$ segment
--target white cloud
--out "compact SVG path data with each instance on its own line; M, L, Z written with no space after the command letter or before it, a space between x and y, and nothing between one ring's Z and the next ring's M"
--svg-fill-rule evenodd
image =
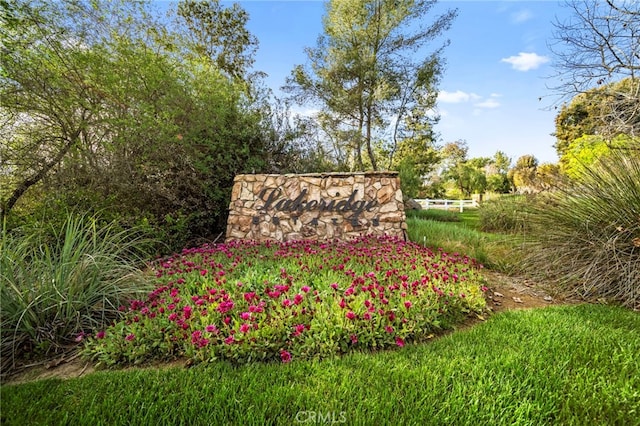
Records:
M521 52L516 56L510 56L510 57L501 59L501 62L511 63L513 69L520 71L528 71L534 69L536 69L546 62L549 62L549 57L541 56L535 53L529 53Z
M458 103L467 102L471 100L476 100L480 98L479 96L473 93L468 93L458 90L454 92L440 91L438 95L438 100L443 103Z
M516 12L512 13L511 16L511 21L516 24L522 23L527 21L533 18L533 14L527 9L523 9L523 10Z
M499 107L500 103L496 100L493 98L492 98L485 100L485 101L474 104L475 107L480 108L490 109Z

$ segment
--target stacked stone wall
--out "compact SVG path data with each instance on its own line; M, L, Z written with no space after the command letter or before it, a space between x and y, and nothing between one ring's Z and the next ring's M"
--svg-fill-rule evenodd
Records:
M326 239L348 239L365 234L388 235L406 238L406 226L403 199L397 172L343 173L288 175L259 174L255 175L239 175L235 177L231 200L226 236L227 240L242 239L287 241L305 239L317 240Z

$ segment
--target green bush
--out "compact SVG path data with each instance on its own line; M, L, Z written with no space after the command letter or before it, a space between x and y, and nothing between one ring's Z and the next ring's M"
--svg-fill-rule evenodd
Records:
M563 290L586 297L616 301L630 307L640 307L640 155L618 150L597 165L587 169L581 181L565 187L552 194L549 199L535 204L528 214L531 222L533 239L527 252L527 269L534 275L552 279Z
M519 195L509 195L485 201L478 210L479 215L480 229L486 232L520 233L528 230L528 223L526 209L527 204L531 202L531 197Z
M17 359L32 355L41 356L63 352L80 336L96 328L103 328L118 316L118 308L130 298L148 290L147 279L139 268L147 255L145 251L148 241L141 237L136 230L118 231L115 225L99 226L95 218L70 216L61 229L26 227L3 231L0 246L0 302L1 310L0 321L2 365L3 374L15 367Z

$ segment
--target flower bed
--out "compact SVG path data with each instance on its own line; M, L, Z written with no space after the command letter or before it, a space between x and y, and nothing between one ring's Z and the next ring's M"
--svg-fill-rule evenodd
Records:
M84 354L104 364L133 363L186 356L196 361L227 360L241 362L280 360L285 363L297 358L325 357L362 349L382 349L428 338L462 320L471 312L481 312L485 306L482 281L478 271L482 266L468 257L429 249L391 237L366 236L347 242L323 242L301 241L284 243L239 241L184 250L179 254L157 263L154 269L158 287L144 300L133 300L128 307L121 307L125 312L124 319L86 339Z

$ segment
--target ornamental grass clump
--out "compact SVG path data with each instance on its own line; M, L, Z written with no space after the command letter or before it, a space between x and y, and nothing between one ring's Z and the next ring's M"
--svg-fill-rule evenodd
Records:
M629 307L640 308L640 157L637 150L617 150L594 166L586 169L580 181L541 198L527 214L532 228L530 236L533 240L527 251L527 267L532 274L555 283L560 290L588 298L599 298L620 303Z
M70 216L61 229L41 230L30 228L2 231L0 247L0 307L2 373L7 373L15 367L17 360L63 353L76 346L75 340L84 333L106 327L119 315L118 307L129 300L147 294L152 288L148 277L140 267L145 267L144 260L148 255L145 249L151 245L136 229L118 230L115 224L100 226L95 218Z
M259 361L289 362L296 359L322 358L357 350L371 350L402 346L409 342L427 339L461 321L471 312L481 313L485 307L482 282L477 262L463 255L435 251L392 237L365 236L348 242L331 241L327 242L299 241L283 243L238 241L190 249L159 262L155 268L157 287L145 299L132 301L120 310L126 311L126 317L87 339L85 355L105 365L134 363L183 357L199 362L226 360L236 363Z

